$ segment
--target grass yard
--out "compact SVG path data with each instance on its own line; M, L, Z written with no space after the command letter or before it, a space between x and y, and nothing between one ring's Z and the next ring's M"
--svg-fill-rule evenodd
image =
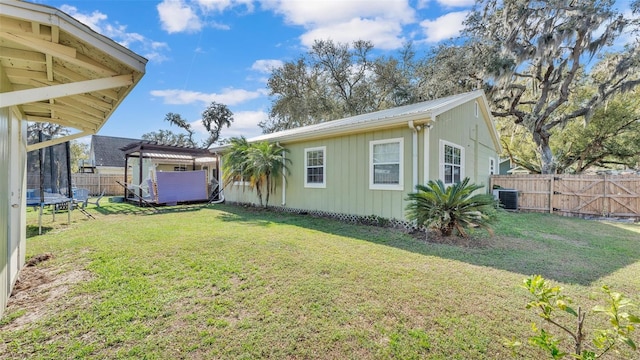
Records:
M429 242L395 230L347 224L332 220L223 205L173 207L156 214L129 205L103 202L104 207L88 209L98 219L90 221L77 211L72 214L72 226L66 226L66 215L43 218L46 232L38 237L37 218L33 212L28 213L27 257L51 252L52 258L24 271L17 292L0 323L0 359L67 359L71 358L190 359L510 359L513 355L502 343L515 337L525 343L536 314L523 308L529 297L519 285L528 274L541 274L564 288L576 302L590 308L604 299L599 289L604 283L640 303L640 224L607 223L537 214L502 214L494 238L479 232L465 245ZM517 358L540 359L543 354L525 345ZM640 358L637 353L613 354L608 358ZM587 324L603 323L598 317L587 317Z

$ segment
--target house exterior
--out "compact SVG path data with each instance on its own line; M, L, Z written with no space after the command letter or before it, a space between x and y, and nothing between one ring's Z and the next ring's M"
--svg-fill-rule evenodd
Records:
M125 156L121 148L133 143L137 143L141 141L140 139L125 138L96 135L92 135L90 144L89 159L81 164L79 164L80 172L97 173L103 175L124 175L125 171Z
M97 33L68 15L52 7L20 1L2 0L0 4L0 90L0 152L0 183L0 317L3 312L19 273L25 262L26 236L26 155L28 151L39 149L96 133L144 75L147 60L111 40ZM59 124L71 130L71 134L32 144L27 143L27 121Z
M406 194L414 191L417 184L422 184L434 179L440 179L449 185L468 176L472 182L489 185L489 175L497 172L498 155L501 150L499 139L484 93L480 90L448 97L260 136L248 140L252 142L263 141L276 142L290 151L285 156L290 159L290 172L285 181L279 178L276 193L271 196L271 203L292 211L304 211L343 216L374 216L405 221ZM255 192L247 189L243 182L224 187L225 201L257 204ZM224 164L224 147L210 149L221 156Z

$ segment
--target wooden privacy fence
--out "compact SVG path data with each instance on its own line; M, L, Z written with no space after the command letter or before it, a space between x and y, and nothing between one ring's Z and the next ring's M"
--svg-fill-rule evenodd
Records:
M123 181L124 175L112 175L84 173L74 173L72 176L72 183L75 188L84 188L88 189L90 195L100 195L104 189L104 196L123 195L123 187L115 181Z
M521 175L495 175L490 178L490 190L498 187L506 189L518 189L518 209L525 211L556 213L567 216L589 216L626 217L640 219L640 175Z

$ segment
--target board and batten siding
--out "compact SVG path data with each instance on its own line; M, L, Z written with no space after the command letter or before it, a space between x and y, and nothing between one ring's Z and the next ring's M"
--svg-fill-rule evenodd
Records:
M282 178L276 179L277 185L275 193L271 194L269 204L295 209L312 210L355 215L377 215L385 218L404 219L405 197L412 189L412 134L408 127L356 134L283 145L290 151L285 156L292 161L289 165L290 173L287 177L286 192L285 196L286 204L282 204ZM370 176L370 141L396 139L403 138L403 190L373 190L369 188ZM305 149L325 147L326 184L325 188L312 188L304 186L305 174ZM256 194L246 186L243 191L242 186L228 184L225 188L225 199L232 202L249 203L258 204Z
M490 131L485 121L491 121L489 115L480 108L476 118L474 101L471 101L438 115L435 124L429 131L429 151L431 155L428 157L429 171L429 180L435 180L439 178L440 168L441 139L464 148L464 172L463 177L469 177L472 183L485 185L484 191L488 191L486 187L489 183L490 169L489 158L499 159L494 145Z
M366 132L299 142L281 144L290 151L285 156L292 161L289 166L291 172L287 177L285 196L286 204L282 203L282 178L275 179L277 183L276 190L270 197L269 205L302 210L323 211L331 213L365 216L374 215L389 219L405 220L406 197L408 193L415 191L413 187L413 130L405 124L391 129ZM431 129L426 129L422 126L417 136L418 146L418 183L423 183L440 178L440 165L441 139L464 148L464 176L469 177L472 182L488 186L490 171L489 158L498 158L488 124L491 118L480 106L477 118L475 112L475 101L469 101L438 116ZM403 169L402 190L380 190L370 189L370 145L371 141L397 139L403 139ZM305 187L305 149L325 148L326 187ZM225 200L232 202L258 204L256 193L247 186L229 185L224 188ZM489 191L486 188L478 191Z

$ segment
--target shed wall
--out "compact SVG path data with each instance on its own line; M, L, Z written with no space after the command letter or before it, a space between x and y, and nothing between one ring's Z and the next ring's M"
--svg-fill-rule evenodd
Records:
M18 119L9 108L1 108L0 113L0 169L6 169L0 173L0 215L0 254L0 316L3 314L9 297L20 270L23 266L25 261L26 241L26 221L24 216L26 207L25 191L26 181L26 124Z

